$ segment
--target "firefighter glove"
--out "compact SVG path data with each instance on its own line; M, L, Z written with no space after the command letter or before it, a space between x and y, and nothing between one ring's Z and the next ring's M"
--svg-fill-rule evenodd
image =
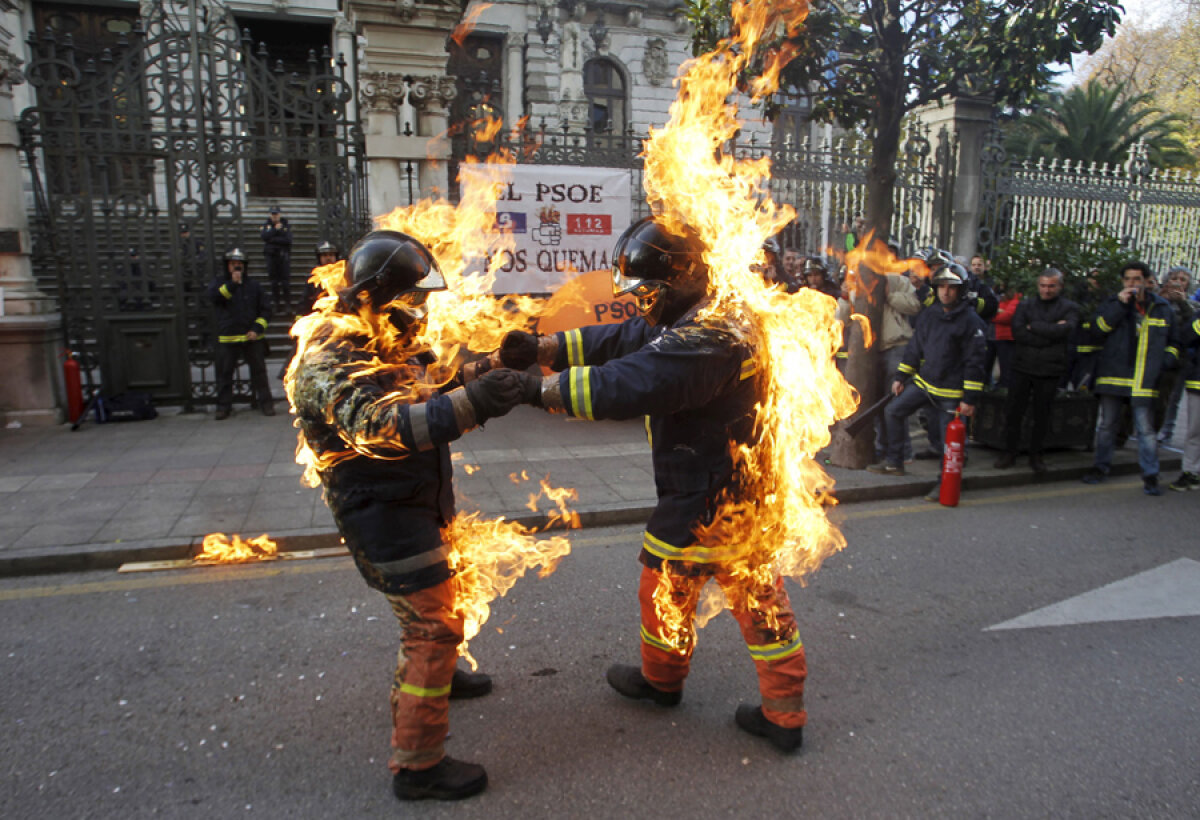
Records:
M499 349L501 362L506 367L521 371L525 370L537 362L538 356L538 335L523 331L511 331L504 338Z
M489 371L479 378L467 384L464 389L476 415L476 423L482 423L491 418L503 416L522 401L523 385L516 371L508 369L498 369Z
M521 383L522 395L521 402L525 404L529 404L536 407L542 407L542 402L541 398L542 390L542 377L522 371L517 373Z

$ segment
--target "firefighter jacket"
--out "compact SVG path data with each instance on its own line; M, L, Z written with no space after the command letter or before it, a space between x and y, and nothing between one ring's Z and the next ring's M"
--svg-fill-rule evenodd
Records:
M287 219L281 217L278 227L268 219L264 224L261 230L261 237L264 244L264 253L268 256L290 253L292 242L290 226Z
M264 292L257 282L247 278L237 285L228 275L214 280L208 288L209 297L215 309L218 342L226 344L247 342L247 332L254 331L261 335L266 331L271 313L270 305Z
M999 310L999 301L992 289L987 283L974 274L968 271L963 301L969 303L978 315L985 320L991 320ZM936 288L930 286L927 290L921 289L923 306L929 307L937 304Z
M1200 393L1200 311L1193 312L1192 321L1182 328L1180 335L1181 339L1180 351L1183 358L1183 375L1186 390Z
M1166 300L1154 294L1148 294L1141 304L1132 298L1128 304L1122 303L1115 294L1101 303L1093 321L1094 329L1103 339L1103 347L1098 357L1094 393L1150 400L1158 395L1156 384L1164 366L1175 367L1180 358L1174 311Z
M933 398L956 399L973 406L983 388L986 358L985 323L967 301L961 299L948 311L940 303L926 308L920 315L897 372L898 380L910 376L916 384Z
M552 368L562 373L546 381L542 395L545 408L589 419L627 419L647 415L658 502L647 524L641 556L643 564L659 570L667 560L675 573L711 573L714 548L698 545L694 527L710 522L721 498L737 499L731 446L752 442L755 403L761 395L754 354L731 319L695 318L704 301L670 328L653 328L639 317L614 325L594 326L558 333L558 353Z
M455 516L449 443L476 425L474 411L461 388L422 399L404 387L423 380L425 361L412 360L397 372L371 372L363 367L377 360L360 346L365 339L344 338L322 343L316 333L296 369L290 395L302 434L317 458L326 501L361 573L369 585L388 594L407 594L436 585L452 576L447 561L449 550L440 532Z
M1038 377L1064 376L1067 371L1069 340L1073 337L1079 322L1079 306L1071 300L1059 296L1051 300L1042 300L1038 295L1025 299L1017 306L1012 319L1012 332L1015 344L1012 367L1015 371Z

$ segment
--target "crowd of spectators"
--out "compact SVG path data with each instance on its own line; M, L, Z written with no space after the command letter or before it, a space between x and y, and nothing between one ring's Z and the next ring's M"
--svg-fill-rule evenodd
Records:
M1035 477L1048 471L1044 453L1057 445L1050 433L1055 400L1063 394L1095 397L1094 464L1083 480L1094 485L1109 477L1114 449L1136 441L1144 494L1160 496L1158 448L1164 445L1183 451L1182 473L1167 486L1172 490L1200 489L1200 290L1190 270L1178 265L1159 276L1146 264L1133 258L1122 265L1120 288L1106 293L1095 271L1073 273L1050 267L1030 273L1036 284L1034 293L1023 293L989 277L989 262L980 254L965 260L929 247L905 256L890 242L892 257L913 262L904 274L887 276L878 339L880 381L895 397L877 417L874 472L901 476L914 458L940 458L941 433L952 414L972 416L983 392L1002 406L1003 432L996 469L1013 469L1023 452ZM836 317L845 324L861 307L855 292L857 277L817 255L785 247L764 275L792 292L811 287L838 300ZM913 453L911 420L916 415L928 434L929 448ZM857 219L853 229L843 225L847 254L859 243L863 225ZM1186 431L1175 429L1185 404ZM937 499L937 486L926 498Z

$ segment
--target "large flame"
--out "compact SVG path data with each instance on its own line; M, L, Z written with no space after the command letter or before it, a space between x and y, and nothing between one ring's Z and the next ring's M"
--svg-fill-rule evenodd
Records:
M481 167L491 174L490 185L465 186L458 205L431 197L376 218L376 228L400 231L417 239L431 251L447 282L447 290L428 294L426 324L416 336L403 334L384 316L364 304L347 305L338 300L338 292L346 287L344 261L315 269L309 279L321 290L312 313L296 321L291 332L298 344L284 381L292 407L296 371L306 357L323 347L350 338L373 357L356 367L355 377L383 376L393 389L380 400L408 404L426 400L458 374L469 351L493 351L510 330L527 328L543 307L543 300L511 295L497 297L489 292L503 251L513 244L511 236L495 232L495 207L513 161L511 156L494 154ZM489 617L491 601L507 593L516 580L532 568L547 576L570 549L565 537L536 538L533 530L503 519L489 520L477 513L459 514L449 524L444 535L450 548L449 563L455 574L455 610L464 620L465 638L458 651L475 665L466 647ZM320 483L318 472L357 454L380 458L377 446L385 443L398 459L406 457L397 438L347 441L353 450L324 454L315 453L300 434L296 460L306 467L304 479L311 487ZM541 493L557 505L545 526L578 526L578 516L566 507L576 496L575 490L552 488L543 480ZM485 142L499 132L500 122L488 119L474 124L478 138ZM432 353L437 362L423 369L411 363L416 355Z
M722 570L733 579L737 595L754 601L779 573L800 580L818 568L825 558L845 545L844 537L827 517L833 481L813 459L830 442L830 424L853 413L857 398L834 365L834 355L841 343L842 327L834 318L836 301L810 288L793 295L766 283L749 266L763 262L762 244L794 218L794 209L771 201L769 159L738 160L723 149L738 130L738 87L746 87L753 102L772 92L792 50L760 46L761 41L795 35L809 11L803 0L734 4L734 33L713 51L685 63L680 70L678 95L665 128L652 130L645 147L645 187L650 208L669 228L694 230L706 246L705 259L710 268L712 303L704 315L725 317L743 330L756 352L758 373L764 387L762 403L757 407L757 440L734 453L741 488L739 499L727 499L713 523L696 532L702 543L723 548ZM681 646L693 639L692 624L685 623L673 601L668 572L655 597L667 630L663 637ZM719 589L709 584L699 607L695 626L701 626L727 604ZM738 82L752 66L758 75L746 85Z

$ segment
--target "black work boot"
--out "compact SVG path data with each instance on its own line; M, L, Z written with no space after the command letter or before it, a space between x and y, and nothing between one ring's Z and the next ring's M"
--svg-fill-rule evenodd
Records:
M617 664L609 667L606 673L606 679L610 686L623 696L633 699L648 699L661 706L677 706L681 701L683 691L666 691L656 688L646 680L639 667Z
M487 784L487 776L483 766L456 760L447 755L433 767L422 770L402 770L393 777L393 791L400 800L435 799L442 800L456 800L470 797L483 791Z
M744 705L738 706L735 715L735 721L739 728L751 734L765 738L769 741L779 750L787 753L794 752L802 746L802 727L792 728L786 728L772 722L765 717L760 706Z
M482 673L471 673L462 669L456 668L453 675L449 695L449 699L468 699L480 697L489 694L492 690L492 681L489 675Z

